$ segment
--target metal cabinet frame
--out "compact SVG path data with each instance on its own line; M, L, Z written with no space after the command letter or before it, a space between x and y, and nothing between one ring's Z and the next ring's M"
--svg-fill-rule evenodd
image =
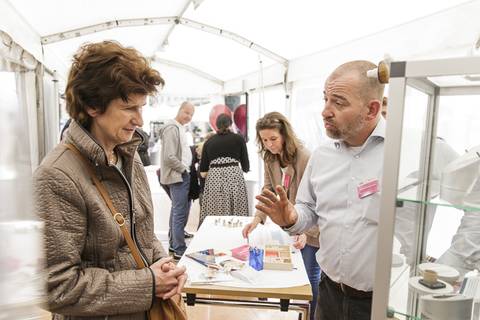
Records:
M480 95L480 81L471 83L473 85L442 87L431 81L429 77L464 75L480 75L480 57L470 57L434 60L392 62L389 95L388 126L387 124L382 183L383 188L381 198L377 248L377 253L372 310L372 319L376 320L385 319L389 302L390 283L392 256L399 175L402 132L406 89L407 85L429 95L427 114L426 129L422 142L422 149L419 181L428 181L430 177L430 169L434 145L432 141L435 136L439 102L438 97L456 95ZM418 196L422 201L416 233L417 243L414 269L424 256L426 236L423 232L427 196L429 192L427 182L418 189ZM416 313L416 303L412 303L413 313ZM416 274L418 270L413 270Z

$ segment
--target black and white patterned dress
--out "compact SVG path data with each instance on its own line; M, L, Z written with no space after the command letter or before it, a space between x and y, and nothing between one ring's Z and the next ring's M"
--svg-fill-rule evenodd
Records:
M242 171L247 172L249 169L248 155L245 142L238 134L229 133L222 135L215 135L206 142L202 151L202 156L200 167L200 172L207 172L207 176L200 206L200 226L207 215L224 215L249 216L248 196L245 179Z
M235 159L227 157L221 157L212 161L206 178L205 187L202 199L200 214L200 226L207 215L226 215L249 216L248 205L248 197L245 179L239 164Z

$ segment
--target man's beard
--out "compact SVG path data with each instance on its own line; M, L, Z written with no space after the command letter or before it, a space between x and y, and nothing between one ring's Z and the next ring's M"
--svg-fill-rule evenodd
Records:
M364 120L362 115L358 115L350 124L343 128L338 128L335 123L327 120L323 120L334 125L335 129L326 129L326 132L329 137L333 139L341 140L343 141L355 136L362 130L365 124L365 120Z

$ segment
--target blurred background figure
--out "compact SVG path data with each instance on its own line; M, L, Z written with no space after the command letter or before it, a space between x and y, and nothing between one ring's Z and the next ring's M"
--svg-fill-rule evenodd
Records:
M202 176L200 172L200 168L201 156L203 151L203 147L207 140L211 138L211 137L215 135L215 132L210 132L205 135L205 136L203 141L199 143L196 147L196 153L198 157L198 166L197 171L199 183L199 201L200 205L201 205L203 193L205 185L205 177Z
M185 101L179 107L176 117L165 124L160 131L162 142L160 168L160 183L168 189L167 193L171 200L171 207L169 223L169 251L172 252L175 259L179 260L184 253L187 247L185 241L185 227L187 223L191 205L189 197L190 183L190 169L192 162L192 152L187 138L185 126L190 122L194 114L195 109L192 103Z
M200 163L200 174L206 178L200 210L200 216L199 227L207 215L229 215L248 216L248 197L245 179L242 172L248 172L250 167L247 149L245 141L242 136L231 132L232 118L225 114L220 114L216 120L217 133L204 143Z
M141 135L143 140L142 141L139 146L138 145L137 151L144 166L150 166L151 162L150 157L148 152L149 144L150 137L149 134L140 128L137 128L136 131Z
M417 231L419 215L422 211L422 204L405 201L402 206L397 208L397 212L395 218L395 236L401 244L400 253L405 256L407 264L412 264L415 260L415 249L418 244L415 235ZM435 147L432 156L433 160L432 162L431 181L436 185L435 189L438 189L442 173L445 167L460 156L443 138L436 136L434 142ZM436 205L432 204L426 207L424 222L424 226L425 234L429 234L433 225L437 209ZM419 171L414 171L407 174L406 181L414 181L402 188L402 192L419 184ZM381 113L383 118L387 119L388 109L388 98L383 96ZM434 261L439 257L428 257L428 261Z
M386 119L387 114L388 98L389 97L384 96L382 100L382 105L381 112L382 116Z

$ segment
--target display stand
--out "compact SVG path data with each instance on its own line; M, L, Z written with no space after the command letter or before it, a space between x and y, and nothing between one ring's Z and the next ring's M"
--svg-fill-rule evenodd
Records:
M372 313L372 319L379 320L387 319L387 309L398 299L403 301L403 306L399 313L419 318L422 312L419 302L420 293L426 293L424 289L417 286L422 264L433 260L452 268L451 278L445 289L438 289L433 293L448 292L458 293L464 273L478 266L480 254L473 244L478 246L480 233L471 232L480 228L480 171L477 165L480 161L470 159L479 143L480 132L476 129L480 120L480 81L474 81L480 73L480 57L461 58L425 61L392 62L384 159L377 253ZM390 279L395 272L392 265L392 255L394 239L400 243L400 250L409 266L409 275L401 278ZM392 280L404 290L400 292L391 289ZM446 229L453 225L452 232L444 235L437 230ZM459 164L470 164L466 170L458 170ZM443 253L439 253L431 248L441 248ZM449 301L455 304L460 298Z

